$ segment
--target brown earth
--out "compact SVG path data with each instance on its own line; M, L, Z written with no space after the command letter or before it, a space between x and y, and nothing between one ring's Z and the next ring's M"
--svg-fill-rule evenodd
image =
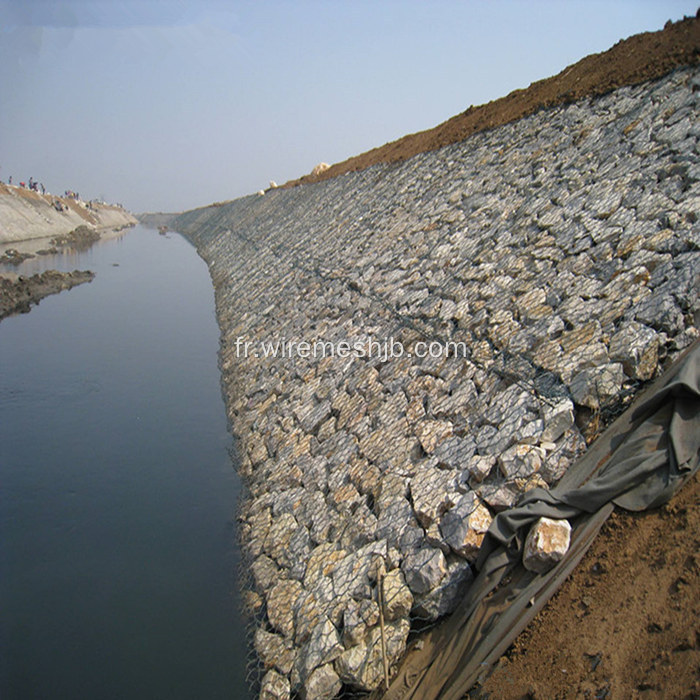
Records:
M288 187L332 178L347 172L361 170L375 164L403 161L414 155L466 139L472 134L517 120L541 109L575 101L583 97L601 95L620 87L656 79L678 67L700 62L700 19L696 17L668 23L663 30L638 34L619 42L609 50L588 56L554 76L531 84L528 88L515 91L504 97L481 106L471 106L464 112L431 129L409 135L336 164L317 175L307 174L282 186Z
M88 249L101 238L100 234L93 229L85 225L81 225L69 233L64 235L57 236L51 239L51 244L57 248L69 248L73 250L83 251Z
M644 698L666 700L700 698L700 479L697 474L665 507L645 513L614 512L573 574L498 663L484 685L468 696L482 700L553 700L575 698Z

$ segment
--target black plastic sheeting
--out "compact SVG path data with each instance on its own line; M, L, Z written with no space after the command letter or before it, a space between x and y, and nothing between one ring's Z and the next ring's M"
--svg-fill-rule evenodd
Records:
M487 532L477 562L478 575L461 605L444 623L426 633L409 652L384 697L389 699L450 700L461 698L478 683L566 579L588 549L599 530L616 505L635 512L663 505L697 470L700 464L700 342L696 344L621 415L573 466L554 489L531 489L515 507L498 515ZM564 559L544 575L528 571L521 564L522 548L530 526L541 517L568 519L572 526L571 545Z

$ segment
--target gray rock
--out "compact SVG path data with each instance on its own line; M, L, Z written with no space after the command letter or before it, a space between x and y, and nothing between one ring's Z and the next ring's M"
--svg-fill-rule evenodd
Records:
M416 597L413 614L423 620L435 620L453 611L466 593L474 577L470 565L465 561L458 559L454 559L448 562L448 572L439 585L426 594Z
M404 497L398 497L383 505L377 523L376 538L387 540L390 546L394 546L398 544L404 531L409 527L417 527L418 523L414 515L412 506Z
M264 592L268 590L278 582L280 577L280 572L279 568L275 562L265 555L261 555L255 560L251 566L251 570L255 584L257 590Z
M555 446L555 448L547 453L544 463L540 470L540 474L545 481L550 485L554 485L566 472L571 465L586 449L586 443L583 437L574 425L570 430L565 433Z
M286 675L283 675L271 668L265 675L262 680L260 689L259 700L289 700L291 696L290 682Z
M418 595L426 593L436 588L448 571L444 554L440 550L426 546L409 553L402 562L401 569L405 577L406 582L413 593Z
M275 560L280 566L291 567L294 563L294 559L290 549L290 544L297 533L299 527L294 516L290 513L284 513L273 520L264 541L264 547L269 556Z
M486 456L474 455L468 463L467 470L469 482L481 483L488 475L497 461L495 456Z
M453 431L453 426L450 421L425 420L416 425L416 434L424 450L428 454L432 454L441 442L452 435Z
M385 619L391 621L403 618L408 618L413 604L413 596L405 581L405 578L400 569L394 569L386 574L383 579L383 595L384 615Z
M541 436L541 441L552 442L556 442L574 423L573 403L569 400L565 399L547 407L544 412L544 429Z
M266 669L276 668L281 673L287 676L292 670L296 654L292 641L279 635L268 632L262 628L258 628L255 633L254 638L254 643L255 651Z
M332 574L333 586L337 597L350 596L358 599L371 597L371 582L376 579L376 564L378 560L384 560L387 555L387 541L381 540L367 545L348 555L335 566Z
M533 445L537 444L542 440L542 436L544 432L544 421L541 419L537 419L526 423L518 430L515 437L517 442L523 444L529 444Z
M501 472L507 480L513 480L517 478L529 477L540 469L544 460L545 452L542 448L526 444L520 444L512 447L501 454L498 458L498 464Z
M476 450L476 445L474 439L470 437L464 438L452 436L442 442L435 451L435 456L439 463L443 464L452 469L463 469L474 454Z
M474 492L470 492L463 495L454 508L443 515L440 521L440 530L445 540L455 554L470 561L475 561L485 533L491 524L492 518L490 513L479 500Z
M343 652L335 662L335 667L340 677L347 683L366 691L376 690L383 681L383 665L381 631L378 626L371 630L369 637L366 642L352 647ZM409 622L403 618L392 622L388 622L385 626L385 635L387 660L390 668L399 660L406 648L406 642L410 628Z
M424 527L428 527L439 519L444 512L454 505L459 496L456 481L456 474L448 470L442 470L435 467L427 467L420 470L411 480L410 489L415 515Z
M300 666L300 672L302 679L309 679L314 670L332 663L344 650L338 631L331 621L327 618L322 618L315 626L308 641L299 654ZM307 691L314 684L307 681L306 685Z
M477 488L477 492L480 498L495 512L499 512L512 507L515 505L520 494L518 484L514 481L511 482L483 484Z
M360 601L351 599L348 604L344 612L343 623L343 641L346 647L350 647L362 643L365 639L369 630L379 622L379 608L375 601L367 599Z
M301 691L301 697L305 700L331 700L337 696L343 686L331 663L326 665L316 668L306 680Z
M670 293L658 296L654 295L649 297L634 309L634 315L636 320L659 331L674 335L680 332L683 328L683 315L674 298Z
M267 599L267 615L271 625L286 637L291 638L294 636L294 610L297 600L300 596L303 589L300 582L293 580L281 580L271 590Z
M609 363L593 369L587 369L577 375L573 378L569 387L572 397L577 404L585 406L595 410L606 404L610 400L619 395L624 378L623 366L619 363Z
M651 379L656 372L658 361L658 337L656 332L644 325L633 322L623 328L611 338L609 348L610 360L622 363L625 373L630 377L643 380Z

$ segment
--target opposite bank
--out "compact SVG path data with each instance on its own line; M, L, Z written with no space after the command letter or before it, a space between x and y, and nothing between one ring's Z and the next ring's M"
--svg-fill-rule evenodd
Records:
M39 193L25 188L0 184L0 243L8 243L39 238L48 238L67 234L81 226L87 226L98 231L132 226L137 223L136 219L122 207L98 202L85 202L72 198Z
M397 164L381 165L313 185L267 193L181 214L169 224L192 239L211 269L222 336L221 365L227 403L248 495L241 512L241 534L251 576L248 600L256 626L254 637L265 697L334 697L344 684L365 689L378 688L383 676L377 581L384 570L385 646L390 666L402 655L411 624L430 622L450 611L473 579L472 564L493 514L514 504L522 491L556 483L605 422L698 335L700 252L700 130L698 116L700 72L688 67L651 82L548 110ZM309 343L309 351L272 356L282 340ZM397 357L368 352L373 343L396 342Z

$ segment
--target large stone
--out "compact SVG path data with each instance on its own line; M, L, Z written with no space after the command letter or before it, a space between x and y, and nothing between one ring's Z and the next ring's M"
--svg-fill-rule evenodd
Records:
M360 451L367 459L379 464L385 461L392 461L399 457L410 454L416 442L416 438L401 434L401 431L397 431L395 426L385 426L373 431L366 437L361 440L359 447Z
M294 635L294 610L297 600L301 594L303 589L302 585L298 581L292 580L282 580L273 587L267 599L267 612L270 623L275 629L287 637L292 638Z
M609 361L607 346L603 343L597 341L578 348L570 354L563 355L559 358L557 366L562 381L566 384L570 384L574 376L587 368L596 369Z
M429 527L432 523L437 521L444 512L454 505L459 496L456 483L456 473L448 470L444 470L434 467L424 467L411 480L410 488L414 511L418 519L425 528Z
M498 458L498 462L501 472L506 479L511 480L518 478L529 477L540 469L545 456L545 451L541 448L526 444L520 444L512 447L501 454Z
M334 669L332 664L329 663L314 670L306 680L303 686L300 694L303 700L331 700L337 696L342 687L341 681Z
M268 530L264 543L264 547L269 556L275 560L280 566L290 566L295 562L290 555L290 543L298 528L298 524L292 513L283 513L279 517L274 519Z
M400 569L394 569L386 574L383 579L383 594L384 616L386 620L390 621L397 620L401 618L407 618L413 604L413 596L409 588L406 584L404 576Z
M416 597L413 609L413 615L425 621L433 621L454 610L467 591L474 577L471 567L467 562L461 559L455 558L447 563L448 569L447 573L438 586L423 595Z
M452 469L464 469L476 450L476 445L474 439L470 437L464 438L456 436L452 436L442 442L435 451L435 457L439 463L443 464Z
M261 555L255 560L251 566L255 586L258 591L264 592L268 590L278 583L280 578L280 569L274 561L265 555Z
M643 380L651 379L656 372L658 360L658 334L650 328L639 323L633 322L623 328L611 338L609 346L609 355L611 360L621 362L625 372L630 377Z
M367 641L352 647L343 652L336 660L335 665L336 670L343 681L362 690L369 691L377 689L383 681L383 661L381 628L377 626L370 631ZM384 636L387 661L390 669L395 665L405 651L407 638L410 630L410 624L405 618L385 623Z
M381 512L378 519L376 533L377 539L386 539L390 545L396 546L400 540L403 533L408 527L416 527L418 523L413 513L413 509L407 499L401 497L397 497L392 500L382 504Z
M255 633L254 640L254 646L257 654L266 669L276 668L281 673L288 675L292 669L296 653L291 640L282 636L268 632L262 628L258 628Z
M573 398L576 403L595 410L606 404L619 395L624 378L623 366L619 363L608 363L596 368L587 369L574 376L569 386Z
M358 599L371 597L371 582L376 579L376 567L378 562L384 560L387 555L387 544L386 540L371 543L348 555L335 566L332 575L333 585L336 595L340 597L347 595Z
M297 599L294 608L294 640L297 645L301 645L309 639L316 626L326 615L328 606L325 594L329 593L327 586L324 586L322 582L317 582L312 590L303 590Z
M567 520L558 520L542 517L532 526L525 542L522 560L526 569L539 573L545 573L561 560L568 550L570 544L571 526Z
M367 644L363 642L349 648L341 654L335 662L335 669L340 677L345 683L366 691L371 691L378 688L383 678L383 668L381 656L378 664L371 655Z
M501 482L497 483L481 484L477 489L478 496L483 499L494 512L500 512L514 506L519 496L517 485L515 480L503 483Z
M343 559L348 555L347 551L338 548L335 543L323 543L314 548L311 552L307 560L303 583L306 588L311 588L320 576L329 576L332 572L335 564Z
M542 442L556 442L574 423L573 403L569 399L565 399L547 407L544 412L544 429L541 436Z
M330 494L330 500L337 510L342 513L344 512L349 513L354 511L359 503L365 500L352 483L344 483Z
M426 420L417 424L415 431L418 438L424 450L427 454L432 454L440 443L453 434L453 427L452 423L448 421L430 420Z
M271 668L265 675L262 680L259 696L259 700L289 700L291 696L291 692L290 683L288 677L279 673Z
M333 410L338 412L337 426L340 430L351 426L366 413L366 404L364 398L359 394L349 395L343 391L334 399L332 406Z
M337 628L328 618L322 618L315 626L309 640L304 646L299 655L301 678L309 678L315 669L332 663L344 650Z
M586 449L586 442L576 426L572 426L559 440L552 450L548 452L543 465L540 471L541 476L548 484L553 485L563 476L571 465Z
M369 630L377 624L379 620L379 609L377 603L372 600L366 599L359 601L351 599L348 604L344 612L343 621L343 641L346 647L357 645L364 641Z
M440 524L440 530L445 540L454 553L470 561L474 561L477 555L485 534L491 523L492 517L489 511L479 500L474 491L464 494L455 506L441 517Z
M409 553L402 562L401 569L409 587L414 594L424 594L435 588L447 573L447 567L445 557L441 550L429 547L424 547Z
M649 297L634 309L634 313L636 320L659 331L662 331L670 335L674 335L680 332L684 325L682 312L671 293L658 295L653 295Z
M524 424L516 433L516 439L518 443L534 445L541 441L544 430L544 421L541 419L535 419Z
M474 455L468 463L466 470L470 483L473 482L480 483L488 476L497 461L496 456L486 456Z

